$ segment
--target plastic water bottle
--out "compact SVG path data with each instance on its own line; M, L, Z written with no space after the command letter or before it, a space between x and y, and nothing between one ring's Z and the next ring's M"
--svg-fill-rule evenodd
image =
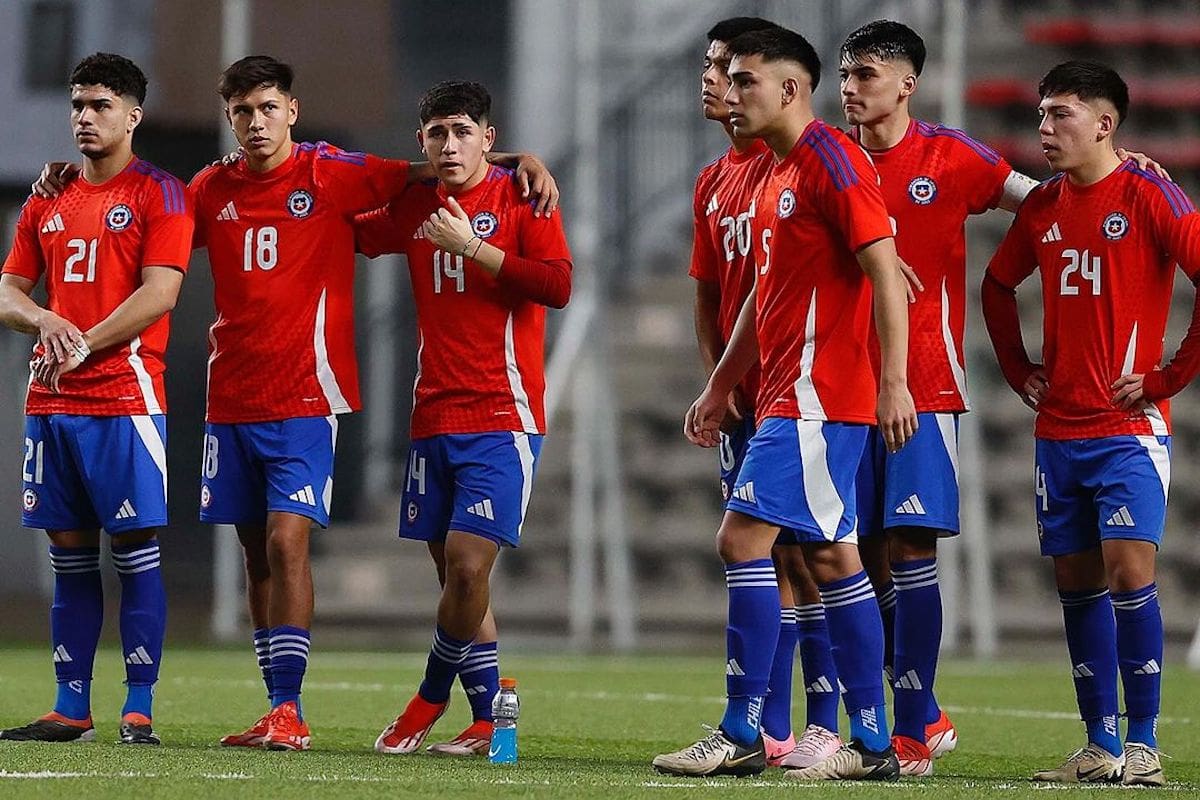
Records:
M501 678L499 682L500 689L494 697L492 702L493 720L493 732L489 752L489 758L492 763L499 764L517 763L518 758L517 729L520 707L519 699L516 691L517 681L511 678Z

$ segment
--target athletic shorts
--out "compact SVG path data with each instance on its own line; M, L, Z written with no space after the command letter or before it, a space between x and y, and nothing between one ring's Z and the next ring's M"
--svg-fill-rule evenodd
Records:
M721 487L723 500L727 502L730 498L745 457L749 443L755 432L755 422L752 415L745 415L740 423L731 434L721 433L719 449ZM793 529L781 528L776 541L776 545L795 545L803 541Z
M751 439L739 474L726 508L778 526L793 529L801 543L858 542L855 478L868 434L868 425L771 417L762 422Z
M399 535L403 538L436 542L444 541L449 530L470 533L493 541L498 545L517 546L529 501L537 462L544 436L519 432L501 431L466 434L446 434L415 440L411 443L408 472L401 500Z
M897 453L889 453L877 427L872 426L857 478L857 493L860 535L865 537L882 533L885 529L908 526L935 529L950 537L959 533L958 432L958 414L925 412L918 414L918 431Z
M27 416L25 426L25 451L23 469L22 524L27 527L58 531L104 528L110 535L167 524L166 420L165 414L105 417L61 414Z
M288 512L309 518L323 527L328 527L333 484L333 469L338 423L335 415L326 417L300 417L276 421L249 423L206 423L200 502L202 521L217 524L265 525L268 512Z
M1171 437L1126 435L1090 439L1060 440L1037 439L1035 446L1035 496L1038 531L1042 555L1053 556L1071 554L1098 547L1104 539L1127 539L1147 541L1160 545L1165 524L1166 504L1170 478Z

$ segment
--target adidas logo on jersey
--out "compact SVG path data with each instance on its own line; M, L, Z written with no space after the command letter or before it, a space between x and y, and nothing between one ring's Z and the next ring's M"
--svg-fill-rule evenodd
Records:
M73 659L63 645L59 644L53 652L53 663L69 663L73 661Z
M917 691L921 690L923 687L915 670L911 669L893 683L895 688L912 690Z
M1109 526L1124 527L1134 527L1135 523L1127 507L1123 505L1104 523Z
M1063 238L1058 225L1056 221L1044 235L1041 240L1042 243L1051 243L1061 241Z
M239 219L234 202L230 200L219 213L216 218L219 221L235 221Z
M129 499L125 499L115 515L115 519L120 520L135 518L137 514Z
M899 514L907 514L924 515L927 513L917 494L912 494L900 505L896 507L894 513Z
M467 513L484 518L490 521L494 521L495 519L492 503L490 499L485 499L470 506L466 509Z
M155 663L144 647L139 645L135 650L127 654L125 662L131 665L151 665Z
M1085 663L1081 663L1074 666L1071 673L1074 678L1083 678L1094 677L1094 674L1090 668Z
M834 693L834 689L825 675L821 675L817 680L805 687L805 693L810 694Z
M288 496L290 500L311 506L316 507L316 502L314 493L311 485L305 485L304 487L294 492Z
M735 487L733 493L733 497L749 503L756 504L753 480L739 487Z
M56 213L41 229L40 233L48 233L61 232L65 230L64 224L60 214Z
M1143 675L1151 675L1161 673L1161 667L1155 659L1151 659L1140 667L1134 670L1134 674Z
M718 207L717 196L714 194L709 201L704 215L708 216L718 211Z
M736 659L731 659L727 662L726 671L726 676L745 676L745 673L738 663Z

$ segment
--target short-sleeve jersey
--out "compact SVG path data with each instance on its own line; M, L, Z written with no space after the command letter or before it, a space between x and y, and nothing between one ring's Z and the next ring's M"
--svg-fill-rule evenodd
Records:
M870 284L854 255L863 246L894 235L879 187L877 174L865 153L843 133L819 120L813 120L788 155L774 166L757 199L756 263L758 271L756 328L763 376L757 408L758 418L781 417L874 424L877 383L868 353L869 332L872 325L872 296Z
M1091 186L1076 186L1060 173L1034 189L1023 203L1014 222L987 269L991 277L1012 290L1034 271L1040 270L1044 311L1042 354L1050 388L1038 407L1035 435L1047 439L1095 438L1118 435L1167 435L1170 431L1169 405L1165 400L1140 413L1114 407L1112 383L1125 374L1149 372L1159 367L1177 261L1193 281L1200 272L1200 215L1179 187L1126 161L1116 170Z
M29 198L20 214L12 247L2 271L36 281L44 276L49 309L85 332L106 318L141 286L143 267L170 267L186 273L191 250L194 220L182 182L135 156L122 172L102 184L91 184L81 177L69 183L57 199ZM26 402L27 415L68 414L107 416L158 414L165 412L164 356L169 334L169 315L165 314L127 342L94 352L80 367L62 376L57 394L31 381Z
M198 174L191 183L197 215L197 247L207 246L212 270L217 317L209 333L207 420L216 423L244 423L345 413L361 409L353 326L354 214L377 207L403 191L409 162L383 159L320 142L296 144L288 160L266 173L254 173L243 160L234 165L209 167Z
M695 279L718 284L720 292L718 324L723 343L728 344L740 310L755 283L753 244L756 209L754 199L774 162L769 150L761 140L755 140L753 146L741 154L731 148L719 158L703 168L696 181L693 203L693 246L689 274ZM760 382L760 368L756 364L742 380L740 386L746 399L753 404Z
M879 174L885 203L896 225L896 245L899 255L916 273L926 291L916 293L916 302L909 305L908 385L918 412L961 412L969 410L963 345L966 295L966 239L964 227L967 217L996 207L1012 168L998 153L958 130L913 120L901 142L886 151L868 151ZM878 371L880 345L872 327L872 357Z
M544 337L545 307L513 292L467 257L437 249L422 233L421 224L445 202L446 195L435 181L416 184L386 207L360 217L356 224L358 250L371 257L385 253L406 254L415 298L419 339L411 434L414 440L435 435L501 431L545 432L544 391ZM492 165L483 181L454 197L470 217L475 234L509 254L539 261L570 260L559 212L547 217L534 217L531 203L521 198L511 171Z

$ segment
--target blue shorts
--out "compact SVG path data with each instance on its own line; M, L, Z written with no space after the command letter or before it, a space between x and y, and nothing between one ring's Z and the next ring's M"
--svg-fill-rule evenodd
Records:
M958 437L958 413L918 413L918 431L897 453L888 453L884 440L877 427L872 426L857 478L857 494L860 535L867 537L897 527L917 527L935 529L951 536L959 532Z
M338 424L336 416L291 418L279 421L227 424L206 422L200 503L202 521L217 524L265 525L268 512L288 512L309 518L323 527L328 527L333 484L333 468Z
M741 422L731 434L720 433L719 451L722 498L727 502L730 498L745 457L749 443L755 432L755 422L753 416L748 414L744 416ZM776 541L776 545L795 545L803 541L793 529L781 528Z
M27 416L25 426L25 453L23 469L23 526L56 531L104 528L110 535L167 524L166 415L146 415L105 417L57 414Z
M1167 494L1170 481L1171 436L1123 436L1057 441L1037 438L1035 446L1035 496L1038 531L1042 554L1048 556L1073 554L1098 547L1104 539L1127 539L1147 541L1160 545L1165 524Z
M750 442L727 509L782 527L792 528L801 543L857 542L855 477L862 455L868 431L868 425L772 417L762 422Z
M530 497L537 462L544 436L519 432L501 431L469 434L445 434L414 440L411 444L407 477L401 500L399 535L403 538L435 542L444 541L449 530L466 532L491 540L499 545L517 546Z

